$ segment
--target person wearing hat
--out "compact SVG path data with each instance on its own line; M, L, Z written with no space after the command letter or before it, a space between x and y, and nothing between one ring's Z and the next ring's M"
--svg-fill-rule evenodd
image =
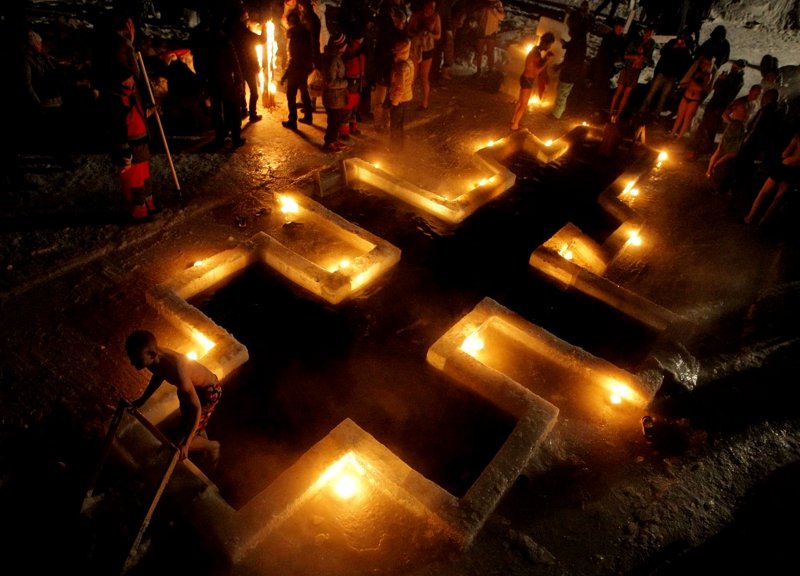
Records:
M322 59L321 72L324 83L322 99L327 116L327 124L323 147L326 151L337 152L341 150L343 145L339 140L340 127L346 111L348 83L346 77L345 65L342 56L347 47L347 41L344 33L335 33L330 36Z

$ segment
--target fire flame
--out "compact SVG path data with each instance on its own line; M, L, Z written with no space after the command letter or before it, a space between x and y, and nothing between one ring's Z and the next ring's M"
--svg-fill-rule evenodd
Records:
M481 339L477 332L476 332L469 335L463 342L461 346L461 350L469 354L474 356L478 352L484 348L484 342L482 338Z
M278 47L275 38L275 26L272 20L271 20L266 23L267 37L266 45L267 61L267 65L266 69L267 73L267 81L268 91L271 95L277 92L277 86L275 82L275 68L277 57L277 53Z
M299 211L299 206L296 200L290 196L284 195L279 195L277 199L280 206L280 211L284 214L297 214Z
M366 471L360 463L353 452L349 452L326 469L314 485L319 488L325 485L329 486L334 494L339 498L343 500L347 500L351 498L359 491L361 486L360 477L365 476Z

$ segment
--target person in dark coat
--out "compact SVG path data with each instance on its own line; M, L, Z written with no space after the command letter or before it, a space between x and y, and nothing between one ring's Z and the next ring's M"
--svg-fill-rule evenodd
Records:
M622 67L627 41L624 34L625 20L618 18L614 22L612 29L603 36L597 52L590 65L589 76L592 92L592 97L596 101L605 103L610 89L610 80L617 70Z
M256 47L264 43L261 35L249 30L249 14L246 9L241 8L232 14L228 24L228 35L235 49L243 81L246 85L249 95L246 100L244 86L241 91L241 100L240 105L242 118L249 117L250 122L256 122L262 119L261 115L257 113L258 97L258 75L260 68Z
M727 38L727 31L724 25L718 25L712 31L708 39L701 44L698 49L698 53L708 53L712 54L714 60L715 68L720 69L723 64L727 63L730 57L730 44Z
M214 125L215 135L214 144L220 146L224 144L226 138L230 137L234 148L241 146L246 141L241 136L241 101L243 86L243 79L234 45L223 31L217 30L209 39L208 60L208 88L211 105L212 121Z
M684 32L669 40L660 51L658 62L655 67L653 79L651 80L649 90L640 108L640 113L645 114L649 113L652 102L656 98L656 105L652 113L656 119L660 116L669 97L676 86L677 82L681 79L692 64L693 60Z
M563 61L555 66L558 76L558 83L552 116L557 119L561 118L566 108L567 100L571 92L576 84L580 86L585 83L587 74L586 65L587 41L588 34L593 22L593 17L590 12L588 1L584 0L577 10L571 11L566 20L570 39L566 41L561 38L561 44L566 52Z
M113 78L118 74L118 64L125 67L132 73L138 85L142 76L134 46L135 32L136 28L132 18L126 12L114 12L109 16L109 20L100 24L97 28L97 37L93 52L92 70L93 74L93 84L101 94L107 90L115 90L119 87Z
M302 24L310 31L312 40L312 49L315 67L318 67L321 63L322 52L320 42L321 42L322 24L320 18L315 11L313 6L310 0L297 0L297 9L300 14Z
M288 62L286 70L281 79L281 83L287 82L287 104L289 113L287 121L282 122L283 126L293 130L297 130L298 115L296 98L299 90L303 107L303 116L299 121L305 124L313 124L312 104L308 88L308 77L314 67L313 43L311 33L302 23L299 12L293 11L286 16L289 26L287 31L288 47Z

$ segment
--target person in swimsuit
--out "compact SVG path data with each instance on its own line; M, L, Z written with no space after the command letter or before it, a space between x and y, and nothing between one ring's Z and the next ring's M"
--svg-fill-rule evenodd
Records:
M175 442L180 454L180 460L187 458L190 452L201 452L208 455L212 468L219 459L220 443L208 439L206 429L209 419L221 397L221 387L215 374L201 364L173 350L159 346L154 334L146 330L134 330L126 339L125 348L132 365L138 370L146 368L152 373L150 381L141 396L132 402L133 407L140 408L165 381L177 388L180 414L180 425Z
M552 33L548 32L543 34L538 45L529 52L526 58L524 71L520 77L520 89L514 112L512 118L511 127L512 131L519 130L521 121L531 95L531 92L540 74L543 74L549 61L552 57L553 53L550 49L555 41L555 37Z
M683 89L683 94L679 104L676 118L669 136L674 138L679 139L688 131L700 105L712 90L715 74L712 57L707 54L701 54L685 75L678 86Z

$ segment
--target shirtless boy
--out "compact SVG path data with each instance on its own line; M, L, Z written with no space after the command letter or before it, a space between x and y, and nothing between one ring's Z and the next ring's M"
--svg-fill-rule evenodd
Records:
M181 460L186 459L190 452L203 452L209 456L212 466L218 461L220 446L219 442L209 440L205 431L210 416L217 404L221 395L221 387L216 376L206 367L173 350L160 347L153 333L146 330L136 330L129 335L125 344L127 354L133 366L138 370L147 368L152 376L146 388L140 397L131 403L139 409L165 381L176 387L179 401L180 419L180 427L176 443L179 450Z
M520 77L520 89L512 119L511 126L512 131L519 130L521 120L527 107L530 96L534 86L546 69L548 63L554 54L550 49L556 40L552 33L548 32L541 37L538 45L529 52L526 58L524 71Z

